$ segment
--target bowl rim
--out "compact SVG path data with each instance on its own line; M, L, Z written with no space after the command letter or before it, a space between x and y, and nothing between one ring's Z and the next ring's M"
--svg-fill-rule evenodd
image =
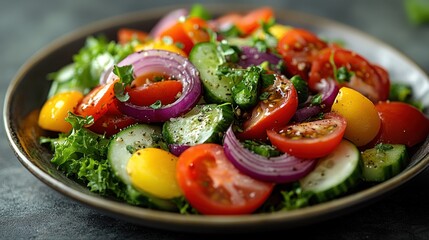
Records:
M6 91L3 112L4 125L9 143L18 160L35 176L44 183L62 194L83 204L97 209L107 214L142 225L157 228L181 231L200 232L215 232L222 229L233 231L252 231L283 228L282 229L311 224L353 211L351 207L362 207L403 185L425 169L429 164L429 154L425 155L422 159L398 175L384 182L350 195L306 208L291 211L235 216L184 215L156 210L147 209L107 199L94 194L89 195L72 188L55 178L32 163L27 154L20 144L11 119L11 100L16 91L19 84L23 80L30 69L37 63L62 47L92 34L108 28L123 26L129 23L158 18L171 10L186 6L180 5L167 6L126 13L100 20L76 29L56 39L37 52L25 62L14 77ZM289 9L275 9L275 16L286 15L285 19L291 18L306 23L321 25L327 25L361 36L379 44L398 55L405 60L429 80L428 75L411 59L396 49L372 36L357 29L326 18ZM206 4L207 9L215 13L221 13L223 6ZM239 4L232 4L230 9L239 9L245 11L256 7Z

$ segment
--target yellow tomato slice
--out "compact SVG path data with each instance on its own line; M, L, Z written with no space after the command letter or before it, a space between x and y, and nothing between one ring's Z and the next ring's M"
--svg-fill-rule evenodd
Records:
M164 150L156 148L145 148L137 151L132 155L127 165L127 171L130 177L132 185L138 189L163 199L169 199L181 196L182 193L176 179L176 165L178 158L172 154Z
M69 132L72 128L71 124L65 121L65 119L69 112L73 112L79 102L83 98L83 94L77 91L70 91L57 94L45 102L40 112L38 121L38 125L42 128L46 130L61 132Z
M344 137L348 139L356 145L359 146L363 146L370 142L378 133L381 122L377 111L373 103L361 93L353 89L346 87L342 87L339 92L332 106L331 111L339 114L346 118L347 125Z

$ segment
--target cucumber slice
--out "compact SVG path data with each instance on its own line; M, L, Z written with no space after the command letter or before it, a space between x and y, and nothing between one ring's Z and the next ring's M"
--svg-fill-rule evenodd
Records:
M299 181L304 192L305 191L312 192L317 202L323 202L339 196L349 191L349 189L357 185L360 180L361 174L361 154L355 145L346 140L342 140L338 147L329 155L320 159L314 170Z
M373 148L365 150L362 154L363 163L363 167L362 176L363 180L369 182L380 182L385 181L390 178L398 174L405 168L407 164L408 156L407 150L405 145L397 144L381 144Z
M137 189L132 186L131 180L127 172L127 165L132 153L139 149L149 147L154 147L158 146L158 142L161 137L161 129L159 126L143 124L135 124L117 133L110 141L108 149L107 158L115 175L127 186L127 193L131 195L143 197L150 206L169 211L173 211L177 210L177 206L172 201L158 198L146 192Z
M227 103L219 105L213 104L198 105L182 117L171 119L164 123L162 131L163 136L166 142L172 144L192 145L209 142L220 143L224 133L233 121L234 117L233 109L231 104Z
M216 44L211 42L203 42L195 45L192 49L189 55L189 59L193 65L197 68L200 74L200 79L203 85L204 91L204 98L206 102L211 103L223 103L227 102L232 103L233 101L231 93L231 89L234 83L231 79L225 76L217 76L217 70L219 66L226 62L225 58L222 55L218 50Z
M112 139L109 144L107 156L113 171L116 176L126 184L130 186L131 181L126 169L128 161L132 155L132 153L139 149L153 146L157 143L157 139L160 139L161 130L160 127L144 124L137 124L124 129L111 138Z

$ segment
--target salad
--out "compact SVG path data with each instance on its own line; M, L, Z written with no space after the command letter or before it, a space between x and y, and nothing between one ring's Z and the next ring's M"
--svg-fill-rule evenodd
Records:
M186 214L231 215L293 210L332 200L387 180L398 174L407 166L410 154L429 136L429 120L418 102L414 101L411 86L391 82L388 70L349 49L345 44L327 40L306 29L289 26L276 22L274 11L269 7L260 7L245 13L229 13L215 17L199 3L187 9L177 9L167 14L148 32L138 29L120 28L116 40L109 40L103 36L89 36L80 51L74 55L73 62L48 76L52 83L47 99L40 111L38 125L48 133L39 140L53 151L52 162L66 175L103 196L142 207Z

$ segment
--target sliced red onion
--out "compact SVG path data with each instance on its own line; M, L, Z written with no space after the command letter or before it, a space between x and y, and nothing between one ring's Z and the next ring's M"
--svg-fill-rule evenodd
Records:
M276 66L278 65L281 60L279 57L271 53L263 52L261 52L256 48L248 46L244 46L242 47L241 48L242 54L238 63L238 65L242 66L244 68L255 65L259 65L264 62L267 61L272 64Z
M189 145L173 144L169 144L168 147L171 153L176 156L180 156L182 152L189 148L190 147Z
M297 122L302 122L310 118L315 116L321 112L322 112L322 108L319 106L306 106L302 108L301 108L296 111L294 115L293 120Z
M256 179L269 182L286 183L295 181L305 176L314 169L316 162L314 159L302 159L286 154L276 157L268 158L258 155L243 147L243 146L236 137L231 126L226 132L223 145L225 153L227 157L235 167L244 173Z
M129 102L119 102L118 107L121 112L125 114L133 117L145 123L159 122L163 122L175 117L182 115L194 107L200 99L202 92L202 87L198 71L187 58L175 53L163 50L156 50L153 49L144 51L132 53L119 63L118 66L132 65L136 76L140 76L149 73L157 73L164 74L181 81L183 88L180 97L173 103L160 107L162 108L155 109L148 106L141 106L135 105ZM112 81L117 77L112 71L107 78L106 82Z
M157 22L157 23L152 29L149 34L152 37L156 37L160 35L163 31L177 22L180 17L183 17L188 15L188 10L183 8L182 8L171 11L167 14L161 19Z
M322 79L317 85L318 92L319 91L322 95L322 105L323 103L325 109L330 109L339 91L339 88L335 81L331 80Z
M99 84L102 85L106 83L107 83L108 79L110 82L109 77L110 79L110 74L111 74L113 70L113 66L111 66L105 70L101 75L99 80Z

